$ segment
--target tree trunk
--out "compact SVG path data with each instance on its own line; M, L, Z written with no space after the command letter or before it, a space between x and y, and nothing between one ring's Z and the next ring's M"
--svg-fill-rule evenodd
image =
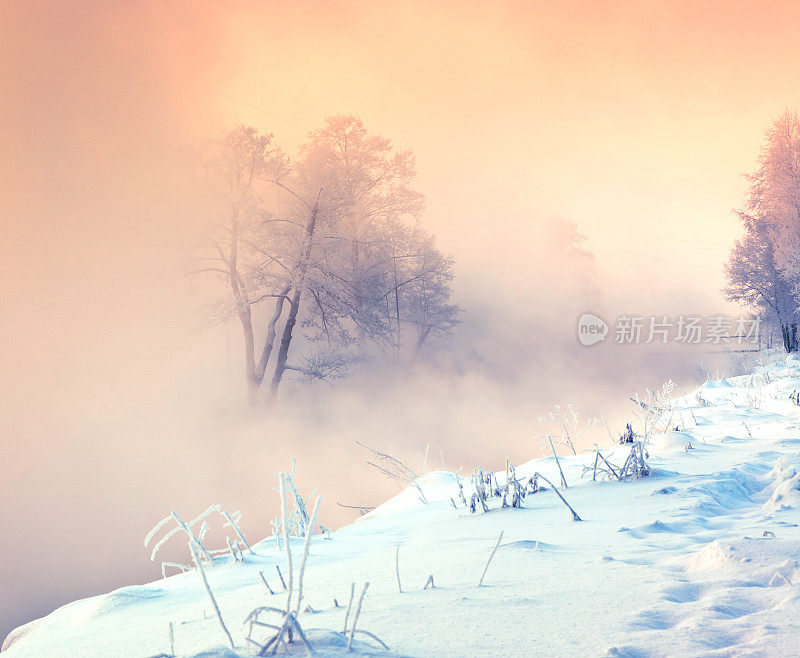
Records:
M286 369L289 349L292 338L292 333L296 322L301 295L301 290L296 290L291 301L289 313L282 335L274 372L270 387L270 399L273 403L277 398L278 389L281 381Z
M787 353L792 353L798 351L800 335L798 333L798 324L790 322L781 322L781 331L784 348Z
M430 332L431 328L429 326L420 329L416 343L414 353L417 357L421 351L422 347Z
M399 290L395 246L393 242L392 247L393 272L395 301L395 310L397 330L396 345L397 354L399 355L401 350L401 326L399 300ZM416 350L418 350L421 345L421 343Z
M267 334L259 363L256 372L259 384L263 382L263 380L276 336L276 325L281 316L284 302L290 290L290 286L287 285L281 292L276 302L274 313L267 326Z
M787 353L793 353L798 351L798 341L800 337L798 334L798 324L789 322L781 325L783 337L784 347Z
M292 297L288 317L284 327L276 360L276 364L270 387L270 402L274 403L277 398L278 387L287 368L288 353L299 310L301 295L310 259L317 219L318 207L315 203L306 228L305 245L297 266L298 276L295 285L295 291Z
M246 379L250 393L254 395L260 383L256 375L254 363L254 341L251 316L249 304L242 309L241 304L237 302L240 307L239 316L243 329L245 341L245 357Z
M255 362L254 338L250 302L238 272L238 232L239 226L238 221L234 218L231 224L231 239L228 266L229 280L237 308L237 313L243 329L245 345L245 363L246 379L250 395L254 396L260 382L256 375Z

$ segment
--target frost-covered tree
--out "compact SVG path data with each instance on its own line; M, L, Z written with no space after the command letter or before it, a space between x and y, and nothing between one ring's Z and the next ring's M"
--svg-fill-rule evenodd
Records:
M241 126L216 139L200 144L196 158L208 213L207 246L199 260L201 265L197 272L211 272L221 276L233 299L222 311L224 315L236 314L242 327L245 356L245 372L248 386L252 393L260 386L265 370L265 362L257 363L252 307L260 301L257 280L258 249L253 240L266 211L257 190L260 179L268 175L274 177L285 167L285 157L272 145L272 135L258 133L255 128Z
M773 124L767 132L759 163L758 170L751 180L751 192L748 205L751 212L761 218L765 224L772 240L775 260L779 269L795 288L794 293L799 294L800 274L800 124L797 113L786 110Z
M233 312L239 316L244 332L247 379L255 393L269 379L269 398L274 398L286 373L293 371L314 379L330 379L344 374L352 363L370 355L370 345L401 347L405 327L414 326L418 349L431 334L449 335L454 325L457 308L449 302L453 262L438 251L432 238L417 222L424 203L422 195L411 187L415 171L412 153L395 149L387 139L370 135L358 118L344 116L329 118L322 129L313 132L293 162L272 146L271 137L242 126L211 145L211 162L221 161L227 166L204 169L217 179L212 187L220 190L217 213L222 220L212 240L214 262L207 269L223 276L233 296ZM254 306L272 302L261 327L254 327ZM263 342L256 360L255 337L263 334Z
M459 308L450 302L451 290L449 284L453 277L453 261L437 250L432 236L417 225L411 228L398 227L395 239L391 246L391 271L387 273L391 291L388 298L389 314L394 316L396 334L393 342L398 352L403 348L406 332L411 334L409 345L413 358L417 358L430 336L450 336L458 321Z
M785 111L773 124L767 132L756 173L750 176L750 186L743 210L736 211L744 225L744 236L735 243L726 268L728 284L724 292L729 299L737 301L759 313L768 321L779 327L785 348L788 352L798 351L798 297L800 293L800 124L796 113Z
M552 283L562 295L568 295L584 306L584 310L592 308L596 309L601 300L601 293L598 285L595 254L585 248L587 239L576 223L559 218L552 218L546 223L542 242L549 262L555 262L552 273L548 272L544 276L555 274L556 278Z
M772 241L762 221L741 211L739 213L744 225L745 233L734 245L726 267L727 285L723 292L729 300L738 302L757 313L769 324L776 326L782 335L784 347L787 352L797 351L798 342L796 314L797 303L792 292L792 285L778 269L775 261Z

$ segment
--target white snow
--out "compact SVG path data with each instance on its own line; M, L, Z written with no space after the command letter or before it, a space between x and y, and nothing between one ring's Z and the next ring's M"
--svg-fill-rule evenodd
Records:
M577 523L551 490L526 497L523 509L498 509L472 515L460 505L455 473L431 472L418 480L430 504L424 505L412 486L351 525L311 541L302 600L314 610L299 615L317 655L340 655L347 652L342 630L346 607L351 584L370 583L358 626L379 636L392 649L389 655L363 635L352 644L357 654L420 656L534 655L549 656L606 655L614 656L799 655L800 637L800 410L787 397L800 387L800 361L793 357L747 376L708 383L675 403L682 430L655 435L648 447L653 475L634 482L594 482L580 473L594 462L594 452L560 458L570 488L561 492L584 520ZM198 574L193 571L73 603L14 631L5 641L7 656L152 656L169 653L169 622L173 622L175 654L182 656L245 656L243 619L258 605L286 606L274 565L286 570L285 555L270 538L255 545L243 564L223 555L204 568L237 650L228 649ZM519 480L539 471L557 484L560 479L552 456L516 467ZM629 446L600 446L608 460L621 465ZM476 585L501 530L505 535L480 588ZM397 591L394 554L398 545L403 594ZM301 558L303 539L291 540L296 563ZM277 593L270 597L258 574L261 570ZM506 478L504 463L493 465L501 482ZM422 590L428 575L434 575L435 589Z

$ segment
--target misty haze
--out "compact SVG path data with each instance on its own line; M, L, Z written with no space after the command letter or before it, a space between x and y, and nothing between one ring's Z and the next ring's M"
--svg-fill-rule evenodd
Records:
M800 52L796 36L800 8L792 3L417 2L63 2L45 0L0 6L0 148L1 387L0 637L9 656L237 656L294 653L418 656L539 655L796 655L800 542L800 369L797 313L800 306Z

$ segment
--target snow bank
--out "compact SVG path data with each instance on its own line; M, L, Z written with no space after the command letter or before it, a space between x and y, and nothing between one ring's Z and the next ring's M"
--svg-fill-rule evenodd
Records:
M441 471L425 474L417 482L430 504L422 504L417 486L411 485L354 524L311 541L300 618L318 656L346 654L344 624L351 583L370 583L358 625L388 643L391 654L364 636L354 638L354 654L422 656L524 655L796 655L800 640L800 528L797 514L800 509L800 409L786 397L800 382L800 359L792 356L749 377L707 383L698 390L710 404L702 406L690 395L680 403L694 412L685 429L652 436L651 477L629 482L591 481L594 453L564 456L561 462L569 487L560 491L584 520L574 524L553 490L525 498L523 509L497 509L474 515L449 499L459 501L456 474ZM160 655L169 651L168 624L173 623L176 656L248 656L242 622L256 605L286 606L275 566L286 572L286 556L269 541L258 542L244 563L218 559L206 572L236 648L226 648L198 574L192 572L70 604L15 630L4 642L4 656L68 658ZM557 484L560 476L553 457L529 461L515 469L521 479L540 471ZM600 448L615 464L625 459L630 447L615 445ZM501 530L503 537L481 587L477 586ZM500 484L505 480L505 462L495 465ZM262 573L277 594L269 596ZM469 478L462 478L467 496L471 493ZM293 553L299 558L300 542L292 542ZM431 575L436 587L422 589Z

